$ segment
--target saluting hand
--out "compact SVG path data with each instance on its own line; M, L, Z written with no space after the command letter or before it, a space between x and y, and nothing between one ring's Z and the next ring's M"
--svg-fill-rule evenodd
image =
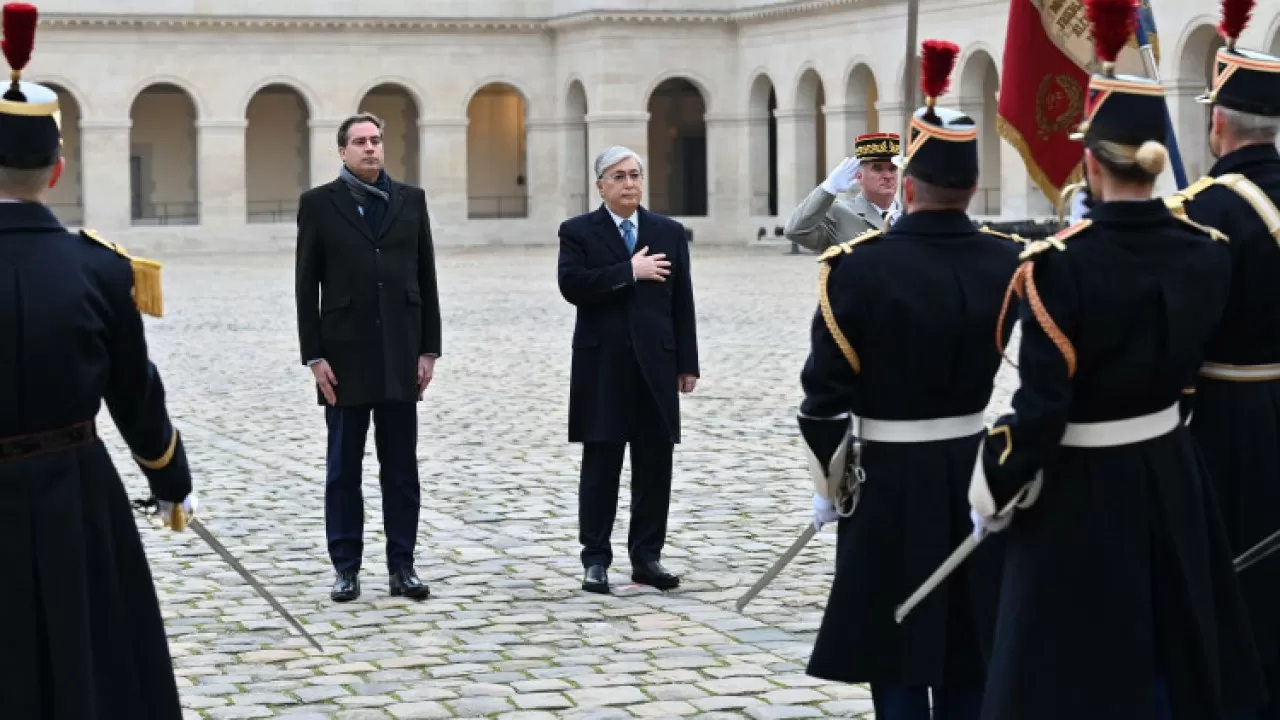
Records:
M650 280L660 282L665 282L665 276L670 273L669 268L670 262L665 259L665 253L660 253L653 255L648 255L649 248L645 246L637 254L633 255L631 260L635 274L636 280Z
M337 380L327 360L321 360L310 366L317 384L323 396L330 405L336 404L336 390Z

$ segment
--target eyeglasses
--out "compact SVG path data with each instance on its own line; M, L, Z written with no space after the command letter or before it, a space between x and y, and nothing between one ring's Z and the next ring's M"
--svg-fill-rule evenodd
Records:
M642 172L638 171L625 172L623 171L618 171L606 176L610 180L616 183L621 183L629 179L635 182L640 182L644 176Z

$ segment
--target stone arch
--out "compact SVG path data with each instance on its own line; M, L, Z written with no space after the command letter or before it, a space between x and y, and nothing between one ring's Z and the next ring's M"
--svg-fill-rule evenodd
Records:
M1209 21L1189 29L1184 36L1179 54L1178 73L1175 83L1177 100L1176 105L1178 138L1187 179L1193 179L1204 176L1214 161L1207 142L1211 108L1196 101L1196 97L1204 92L1211 84L1215 53L1225 44L1214 25Z
M826 103L826 94L822 79L816 69L810 66L803 69L797 77L794 95L794 141L796 163L795 176L797 198L803 198L818 184L826 178L826 124L823 107Z
M197 121L201 117L199 99L187 89L166 80L156 80L142 86L131 102L130 110L131 126L130 132L129 171L131 195L131 217L133 225L194 225L199 223L199 169Z
M271 223L288 222L296 217L298 197L311 185L311 155L310 108L303 93L294 86L283 83L271 83L259 87L245 108L245 192L247 221L251 223Z
M467 127L467 168L468 218L523 218L528 216L527 155L526 151L528 107L526 96L518 87L506 81L498 80L482 84L469 93L466 105Z
M386 81L370 86L357 103L357 112L368 112L380 118L384 123L383 134L385 167L388 175L411 185L421 185L421 158L420 147L421 133L419 126L421 111L420 95L410 87L395 81Z
M586 212L592 195L593 175L591 170L592 158L590 150L589 128L586 121L589 105L584 83L576 77L572 77L566 87L563 113L564 123L563 145L565 176L564 198L570 212Z
M681 76L673 76L664 80L647 95L648 126L647 193L650 207L656 212L677 216L706 216L708 207L708 159L706 117L708 111L707 96L694 80Z
M1000 82L999 70L992 54L986 49L975 47L966 55L961 65L958 102L960 111L972 117L979 129L978 146L980 169L978 191L970 206L970 213L977 215L999 215L1001 210L1001 141L997 129L997 100Z
M271 76L257 81L251 86L241 102L241 116L247 116L249 105L262 89L271 86L280 86L287 87L295 91L305 104L308 117L317 116L319 106L315 92L307 85L294 77L286 76Z
M159 87L171 87L181 90L187 97L191 104L194 114L194 123L206 116L205 110L206 104L193 83L181 77L172 75L156 75L149 77L145 80L134 85L128 96L132 98L130 107L136 104L138 97L147 90Z
M710 91L710 85L707 80L696 73L684 70L671 70L662 73L655 77L644 93L644 107L649 107L652 103L655 93L661 88L673 80L679 80L689 84L698 92L705 113L711 113L713 96Z
M402 76L394 75L383 75L367 82L362 86L353 99L355 108L359 111L364 100L375 90L386 88L394 88L402 92L412 103L416 111L420 115L425 111L426 105L425 97L416 84L411 80Z
M66 162L66 166L56 185L49 190L46 203L63 224L69 226L80 226L84 220L83 203L82 159L80 124L85 114L84 108L76 92L54 79L28 80L36 82L54 91L58 98L62 143L62 155Z
M755 75L749 87L747 112L748 128L749 213L753 216L777 216L778 210L777 131L775 112L777 105L777 93L773 82L767 71L759 70Z
M34 74L28 77L24 75L22 80L39 84L58 89L60 96L64 94L74 102L80 113L81 117L92 115L92 109L88 97L78 85L66 77L59 75L52 75Z
M845 94L844 107L846 135L843 155L851 156L854 150L853 143L855 137L863 133L888 132L900 132L899 128L880 128L878 105L880 94L878 85L872 66L865 59L855 59L845 74Z

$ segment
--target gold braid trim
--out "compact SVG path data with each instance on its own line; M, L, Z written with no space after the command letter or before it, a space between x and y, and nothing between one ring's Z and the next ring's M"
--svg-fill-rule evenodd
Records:
M1016 128L1003 117L997 115L996 122L998 134L1017 150L1023 161L1029 176L1038 186L1046 198L1058 198L1062 190L1051 181L1048 176L1035 160L1033 154L1023 136ZM1080 181L1083 176L1083 161L1075 166L1066 179L1067 185Z
M819 276L819 302L824 321L832 337L852 368L855 374L860 373L860 360L856 352L842 331L837 322L830 304L827 289L827 282L831 269L830 265L824 262L820 265Z
M110 249L130 261L134 275L133 296L135 304L140 312L156 317L163 317L163 296L161 278L161 264L154 260L132 256L119 244L106 240L92 230L82 229L79 233L84 237L94 241Z
M1035 256L1051 249L1065 251L1066 247L1064 241L1090 227L1093 221L1085 219L1048 238L1030 243L1020 256L1023 261L1012 277L1004 297L995 332L996 346L1003 358L1016 368L1017 364L1007 357L1002 338L1002 330L1012 298L1015 294L1021 299L1026 299L1030 304L1037 322L1061 352L1068 368L1068 377L1074 377L1077 365L1077 356L1074 346L1057 325L1043 304L1033 280L1034 265L1032 260Z
M175 453L178 439L178 432L175 427L172 431L170 443L162 456L154 460L150 460L143 458L135 453L134 457L137 462L145 468L152 470L161 470L168 466L172 460Z
M1044 305L1033 280L1033 263L1024 263L1015 274L1014 281L1021 284L1038 323L1059 350L1066 362L1068 378L1074 377L1077 367L1077 356L1074 346L1056 324Z

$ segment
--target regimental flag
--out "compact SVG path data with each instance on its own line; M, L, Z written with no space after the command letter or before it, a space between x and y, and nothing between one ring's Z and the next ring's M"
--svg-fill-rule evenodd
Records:
M1083 0L1011 0L1002 65L997 124L1000 135L1019 152L1031 177L1051 202L1057 202L1062 189L1081 178L1082 144L1067 137L1083 119L1089 76L1098 69ZM1116 73L1147 77L1136 40L1132 40L1116 61ZM1150 0L1142 0L1141 12L1150 13ZM1155 35L1148 35L1154 50L1157 46Z

